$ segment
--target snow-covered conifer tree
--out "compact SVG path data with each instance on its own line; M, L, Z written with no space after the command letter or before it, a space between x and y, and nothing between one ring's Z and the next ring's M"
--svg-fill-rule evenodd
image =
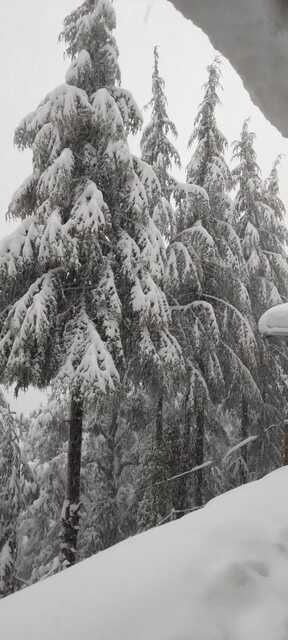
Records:
M5 401L1 392L0 394L0 486L1 490L0 497L0 598L12 593L16 587L17 532L17 520L21 504L21 458L16 426L15 421L7 403Z
M123 377L126 363L137 353L137 371L148 378L160 376L174 367L180 356L179 346L169 332L170 310L160 284L164 268L165 252L160 234L149 215L149 195L136 171L127 142L128 132L135 132L141 123L141 117L131 94L120 86L118 51L113 32L116 22L114 9L110 0L87 0L66 18L61 36L71 61L64 84L50 92L35 110L22 121L15 133L15 143L19 149L31 148L33 155L33 172L14 195L8 213L11 218L23 220L17 229L0 246L1 329L0 352L2 381L26 388L30 383L43 388L54 378L70 390L70 425L68 453L66 499L63 510L64 537L63 551L66 564L74 563L79 519L81 450L83 418L88 405L100 403L100 399L114 394Z
M279 190L277 170L279 162L278 157L264 186L254 147L255 134L249 130L249 121L245 120L240 139L233 144L233 155L236 165L232 173L234 183L237 190L235 201L235 225L241 241L249 277L248 285L254 317L257 323L262 313L268 308L287 299L288 291L288 273L286 248L288 236L285 220L285 208L279 196ZM282 411L286 413L287 395L287 349L275 345L271 348L258 337L258 377L264 402L264 415L262 419L262 428L268 421L280 420ZM275 431L268 435L277 440L279 449L279 437ZM270 448L275 450L276 443Z
M29 417L28 428L22 436L22 454L32 475L36 489L31 497L23 503L18 524L18 549L17 572L20 579L27 584L31 584L56 572L61 568L58 556L59 537L61 529L60 515L65 493L65 456L68 438L68 398L64 396L54 398L52 393L46 403ZM79 559L83 559L112 545L115 541L136 533L135 487L136 482L131 479L136 476L137 460L134 455L137 444L130 414L126 405L138 403L134 395L121 403L120 424L117 433L117 455L111 460L110 450L107 443L111 434L111 416L109 412L98 415L96 421L92 413L85 422L82 451L81 486L81 515L78 546Z
M204 95L199 107L194 124L194 128L188 143L189 148L193 147L193 153L190 161L187 167L187 182L206 188L209 195L213 185L221 183L222 188L226 189L227 176L229 172L224 156L224 153L227 146L227 141L218 127L216 119L216 107L220 104L219 91L221 88L221 76L220 61L217 57L207 68L208 74L208 79L204 87Z
M171 137L177 137L177 130L175 125L168 116L167 109L167 98L165 92L165 83L160 74L159 67L159 55L158 48L154 46L154 66L152 80L152 96L151 100L147 106L151 108L151 120L145 128L141 140L141 145L142 159L152 167L159 181L161 188L161 195L153 213L153 219L162 234L167 240L171 240L175 233L175 214L171 201L171 196L175 187L175 179L172 177L171 172L174 166L180 168L181 164L179 154L171 141Z
M158 48L154 46L154 65L152 79L152 97L147 107L151 109L151 118L142 135L141 142L142 162L147 163L154 169L154 179L150 178L151 189L154 195L151 213L151 217L166 242L171 242L176 232L176 221L175 202L173 197L176 181L171 172L175 167L180 168L180 157L171 139L177 137L176 127L169 117L167 111L168 102L165 92L165 83L160 74ZM138 527L142 529L156 524L163 519L171 501L166 487L159 488L151 491L149 485L168 475L171 468L171 444L170 439L175 436L169 432L167 420L169 413L169 408L171 392L168 394L163 385L159 385L159 393L156 399L155 418L148 431L142 431L140 442L139 492L140 500L138 511ZM174 450L174 465L178 463ZM158 181L158 189L154 181Z
M18 531L19 549L17 563L17 574L27 584L31 584L59 570L61 566L59 559L59 539L61 532L61 512L65 495L65 468L68 434L69 405L66 396L51 395L43 405L31 414L27 420L27 427L21 437L22 458L30 475L33 483L28 495L23 499L18 524Z
M220 74L219 61L215 60L208 68L208 81L204 89L204 97L200 105L189 144L193 146L193 154L187 168L187 184L178 186L176 193L178 233L168 249L168 261L165 279L166 292L170 301L178 338L186 355L188 376L186 393L183 397L183 409L186 422L183 434L183 467L202 466L210 447L223 452L229 443L229 437L221 427L221 412L236 403L240 406L239 387L245 388L245 394L248 399L261 397L254 378L256 367L256 343L251 323L253 319L247 287L248 277L240 241L232 225L232 205L229 193L231 179L225 157L226 141L216 122L216 108L219 103ZM202 469L194 475L194 495L198 505L202 503L205 483ZM181 498L183 507L187 498L187 480L183 479L185 498ZM212 477L210 485L216 480Z

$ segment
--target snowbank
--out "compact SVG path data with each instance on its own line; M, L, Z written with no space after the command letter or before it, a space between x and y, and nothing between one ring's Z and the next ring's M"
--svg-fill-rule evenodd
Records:
M288 303L284 303L275 306L265 312L261 317L258 324L260 333L265 337L273 336L278 337L284 336L282 337L288 336Z
M8 640L156 640L283 640L288 637L288 512L287 506L288 466L256 482L230 492L210 502L205 508L180 520L130 539L59 575L8 598L0 602L0 620L1 638Z

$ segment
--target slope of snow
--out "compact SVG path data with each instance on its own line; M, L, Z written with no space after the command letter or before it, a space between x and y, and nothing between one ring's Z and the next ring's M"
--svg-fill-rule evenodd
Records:
M287 505L288 467L283 467L261 480L232 491L215 499L202 509L181 519L130 539L61 574L0 601L1 637L8 640L179 640L285 640L288 636L288 514Z
M288 336L288 303L282 303L284 304L279 304L266 311L261 317L258 324L259 330L262 335L267 337L272 336L279 337L284 336L282 337Z

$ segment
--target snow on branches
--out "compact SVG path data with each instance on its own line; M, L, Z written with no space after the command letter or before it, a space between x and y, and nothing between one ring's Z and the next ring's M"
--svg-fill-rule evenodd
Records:
M33 218L27 218L8 236L0 241L0 278L2 291L9 285L10 279L16 277L27 265L31 265L35 259L40 240L40 232Z
M75 162L73 154L70 149L65 148L55 160L42 174L37 186L37 197L40 202L49 198L52 207L54 206L65 207L70 204L72 187L72 180Z
M52 343L57 309L59 274L56 269L35 280L28 290L12 307L8 313L2 325L0 337L0 345L1 377L7 383L17 382L19 386L24 388L31 384L42 386L46 382L49 371L47 360Z
M0 499L0 598L14 592L15 586L15 568L17 553L17 537L16 533L17 519L21 506L21 488L20 484L21 466L21 459L19 443L16 430L16 424L9 407L4 400L1 392L0 395L0 484L1 488Z
M95 90L103 86L113 86L116 82L120 83L120 71L118 63L119 50L112 32L116 25L116 16L111 0L86 0L82 5L65 18L63 31L59 37L66 44L66 52L72 59L72 65L68 73L67 81L73 81L78 87L78 82L83 83L83 73L88 70L89 72L88 78L89 84ZM92 65L88 64L87 51Z
M109 0L87 0L66 19L61 36L71 63L64 84L49 93L36 109L21 122L15 133L15 142L19 149L33 148L33 174L16 193L9 209L10 215L24 219L23 225L0 248L0 285L8 272L18 284L5 293L5 304L0 305L3 319L0 336L1 380L9 384L16 381L17 388L25 388L30 384L43 387L53 382L68 391L71 408L71 424L79 436L76 450L70 438L69 446L81 464L81 426L88 409L103 406L107 423L121 400L121 390L126 384L168 388L182 370L183 362L179 343L171 331L171 314L163 288L166 254L163 236L169 239L165 228L167 220L170 238L176 230L171 204L161 191L161 181L149 164L133 157L126 137L141 127L142 116L130 92L119 86L118 50L112 31L115 26L114 8ZM77 496L66 500L67 512L64 533L67 550L67 522L72 528L76 542L78 527L78 514L74 510L79 503L80 484ZM161 149L158 156L157 166L162 176L168 167ZM167 120L162 131L176 133L172 123ZM168 145L167 149L177 163L178 154ZM75 557L74 542L70 556ZM172 183L169 176L169 199ZM114 464L113 454L108 464Z
M92 181L87 181L86 185L79 187L79 195L77 194L75 203L71 211L70 217L66 225L67 231L76 232L81 237L88 235L93 236L93 234L97 237L100 230L106 228L107 222L108 208L104 201L102 193Z
M126 133L128 134L130 133L134 134L138 132L141 127L143 122L143 118L138 106L131 93L127 90L121 87L112 87L110 90L111 95L114 99L116 103L121 114Z
M94 324L89 318L84 308L81 308L78 314L67 324L64 339L64 345L65 353L62 365L56 378L70 388L74 389L80 393L85 402L91 403L97 394L102 393L106 393L114 391L116 386L119 381L119 375L114 363L112 357L100 336Z
M51 124L57 128L61 139L65 143L71 142L78 138L91 121L92 113L92 108L89 102L87 94L82 90L76 87L63 84L58 87L47 95L36 110L24 118L16 130L14 139L16 146L20 149L30 148L35 142L36 136L45 125Z
M7 218L20 218L24 219L32 215L35 208L36 202L36 190L37 180L34 174L25 179L21 186L17 189L13 196L8 209L7 214Z

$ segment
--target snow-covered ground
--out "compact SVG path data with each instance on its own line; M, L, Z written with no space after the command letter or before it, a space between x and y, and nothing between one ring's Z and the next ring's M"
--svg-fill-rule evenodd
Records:
M287 505L288 466L278 470L261 480L242 487L213 500L203 509L182 519L130 539L59 575L0 601L0 634L6 640L241 640L286 640L288 636L288 513Z

